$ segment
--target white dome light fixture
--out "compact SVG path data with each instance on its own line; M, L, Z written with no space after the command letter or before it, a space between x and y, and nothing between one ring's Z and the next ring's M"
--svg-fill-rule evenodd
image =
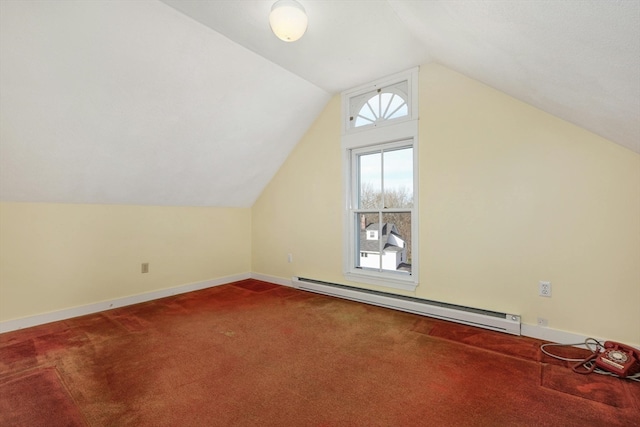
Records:
M301 38L304 34L307 28L308 20L305 9L301 4L294 0L279 0L273 4L269 17L270 26L275 35L280 39L286 42L293 42Z

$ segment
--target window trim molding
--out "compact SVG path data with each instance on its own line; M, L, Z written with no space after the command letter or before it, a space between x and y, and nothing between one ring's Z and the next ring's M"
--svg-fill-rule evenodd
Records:
M418 124L418 120L405 121L399 122L395 122L388 125L377 128L368 128L353 134L342 135L342 150L349 150L363 148L370 146L391 143L406 140L413 138L417 141Z
M388 76L370 83L362 85L346 91L342 93L342 108L341 135L354 134L382 128L403 122L417 120L418 118L418 80L419 66L414 68ZM383 122L374 127L368 126L364 126L356 128L350 126L349 122L350 100L355 97L376 89L390 86L405 80L408 82L408 96L407 105L409 110L407 116L394 119L387 122Z
M377 128L369 128L365 131L342 136L343 168L343 207L344 211L343 224L343 274L346 280L414 292L419 283L419 162L418 120L396 122L390 125ZM352 154L354 150L386 144L400 143L405 141L413 147L413 181L414 208L412 208L412 259L418 262L412 262L412 273L402 278L398 273L370 271L355 268L355 253L352 245L355 238L352 222L353 196L353 177Z
M363 283L414 292L419 283L419 156L418 124L419 120L418 101L418 88L419 66L406 71L394 74L375 81L346 91L342 93L341 134L341 147L343 159L343 234L343 274L346 279L358 283ZM355 253L354 249L355 229L352 225L353 181L352 150L399 142L403 141L413 146L413 183L412 234L412 261L412 270L410 275L402 276L398 273L373 271L355 268ZM409 98L407 102L409 109L407 116L383 122L376 126L350 127L349 121L350 113L350 102L352 98L373 90L393 85L407 80Z

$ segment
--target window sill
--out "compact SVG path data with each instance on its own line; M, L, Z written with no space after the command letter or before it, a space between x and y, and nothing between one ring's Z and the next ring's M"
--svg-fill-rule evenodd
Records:
M373 285L413 292L418 287L418 283L414 281L412 276L409 276L406 280L375 274L369 274L357 272L346 272L344 275L346 279L350 281Z

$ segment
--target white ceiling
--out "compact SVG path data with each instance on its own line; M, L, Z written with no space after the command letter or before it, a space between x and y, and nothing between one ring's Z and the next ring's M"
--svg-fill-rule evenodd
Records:
M429 61L435 61L640 153L640 0L422 0L300 1L307 11L310 23L307 33L300 41L287 46L271 35L266 17L274 0L212 1L190 0L161 0L196 20L331 93L335 93Z
M250 206L334 93L433 60L640 153L640 0L523 1L519 0L415 1L396 0L342 1L300 0L309 14L309 30L299 42L283 43L270 33L267 17L273 0L233 0L31 1L1 0L0 5L0 200L19 201L214 206Z
M330 98L327 92L158 1L36 1L18 2L1 0L0 11L0 199L12 201L191 206L251 206Z

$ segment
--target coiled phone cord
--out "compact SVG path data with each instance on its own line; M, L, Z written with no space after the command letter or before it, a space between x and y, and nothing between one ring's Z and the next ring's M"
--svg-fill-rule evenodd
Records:
M570 362L577 362L578 364L574 366L574 372L581 373L589 373L593 372L598 374L611 376L621 378L621 377L611 372L599 368L595 366L595 359L603 347L603 344L594 338L588 338L582 343L566 344L548 343L540 345L540 350L546 355L559 360ZM547 347L556 346L561 347L574 346L578 346L582 345L592 352L592 354L586 358L582 359L567 358L552 354L544 349ZM636 382L640 382L640 372L633 375L630 375L624 378ZM583 371L579 370L580 365L587 370Z

